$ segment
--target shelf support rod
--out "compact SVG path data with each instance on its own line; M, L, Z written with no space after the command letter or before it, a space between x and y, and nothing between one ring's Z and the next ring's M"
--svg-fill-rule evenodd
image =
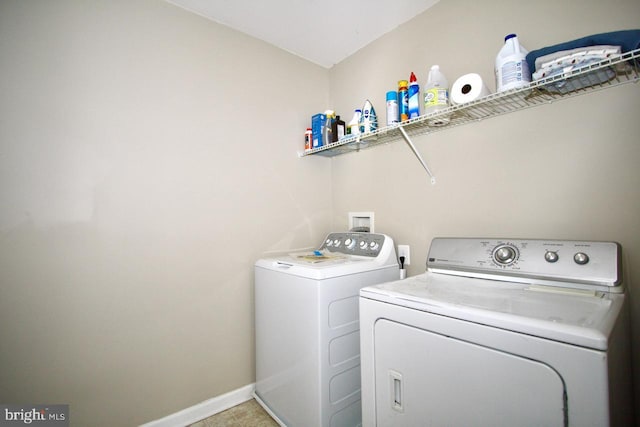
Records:
M415 146L407 134L402 125L398 127L398 128L403 138L426 171L431 179L431 183L433 186L436 182L435 176L432 173Z

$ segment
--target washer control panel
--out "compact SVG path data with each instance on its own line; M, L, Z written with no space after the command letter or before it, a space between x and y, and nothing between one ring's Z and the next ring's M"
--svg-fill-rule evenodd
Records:
M457 275L467 275L471 277L509 276L515 278L522 278L581 283L613 287L621 284L620 253L620 245L614 242L575 241L555 240L521 239L446 238L437 238L432 241L427 261L427 270L447 273L449 271Z
M319 250L327 250L331 252L336 252L353 255L372 257L377 257L385 243L386 236L381 234L354 232L346 232L342 233L332 233L328 235Z

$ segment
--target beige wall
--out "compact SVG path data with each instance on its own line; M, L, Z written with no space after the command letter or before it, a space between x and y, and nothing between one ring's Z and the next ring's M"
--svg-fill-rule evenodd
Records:
M412 247L411 275L423 272L428 245L433 236L511 236L618 240L624 246L626 279L632 295L640 295L640 189L639 85L626 86L414 139L439 181L433 185L403 142L330 159L296 157L310 115L331 105L346 117L369 96L384 120L384 94L413 69L423 84L429 66L438 62L450 80L469 72L478 72L491 82L493 59L505 34L516 30L525 46L533 48L595 32L638 27L640 7L635 0L615 2L526 2L445 0L328 71L166 3L152 0L131 2L23 1L0 2L0 394L0 402L71 403L72 425L125 426L153 420L254 382L252 263L265 252L314 245L327 231L346 228L347 211L375 210L377 229ZM636 332L640 330L640 302L633 301Z
M640 384L640 176L640 120L640 84L631 84L413 139L415 143L437 178L437 184L432 187L426 173L403 141L334 158L332 171L334 228L346 227L348 211L375 211L376 231L389 233L400 244L410 244L412 259L409 275L424 272L427 249L434 236L479 236L609 240L621 242L624 253L624 274L631 298L634 332L636 384ZM430 65L439 64L451 84L462 74L478 72L494 90L493 63L505 35L516 31L524 47L533 49L599 32L637 28L640 21L640 2L633 0L610 2L592 1L544 2L443 0L428 11L368 46L331 69L332 105L339 111L349 111L360 106L368 96L377 110L379 119L385 120L384 95L413 70L424 85Z
M330 160L298 158L296 152L303 147L303 134L311 113L328 102L329 71L162 1L1 1L0 10L0 402L41 403L70 403L72 426L131 426L156 419L254 382L253 305L253 262L265 252L313 245L330 229L331 206ZM310 193L311 183L321 183Z

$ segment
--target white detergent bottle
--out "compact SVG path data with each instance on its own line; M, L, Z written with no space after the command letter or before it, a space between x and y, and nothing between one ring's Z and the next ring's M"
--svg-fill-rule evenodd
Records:
M429 72L427 81L424 90L424 112L426 115L435 113L441 110L446 109L449 105L449 95L448 82L445 76L440 70L438 65L433 65ZM449 115L432 118L427 120L427 124L430 126L443 126L449 123L450 120L448 116Z
M348 133L351 135L356 135L360 134L360 119L362 114L362 110L360 109L356 109L353 116L352 120L348 123Z
M496 91L499 92L526 86L531 82L531 74L526 61L527 50L520 45L516 34L510 34L505 37L505 42L497 56L495 63Z

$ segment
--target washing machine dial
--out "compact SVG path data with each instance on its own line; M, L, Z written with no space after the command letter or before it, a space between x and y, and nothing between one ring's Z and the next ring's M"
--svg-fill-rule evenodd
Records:
M379 244L377 242L374 241L370 242L369 247L369 248L373 250L377 250L379 248Z
M579 252L574 255L574 262L580 265L584 265L588 263L589 262L589 258L587 254L582 252Z
M355 240L351 239L352 238L347 238L344 243L345 245L348 249L352 249L354 248L356 243Z
M367 248L367 242L365 241L361 241L359 245L362 250L363 248L363 250Z
M546 261L550 263L554 263L558 261L559 257L557 252L555 251L546 250L544 257Z
M333 246L335 247L339 247L341 242L340 241L339 239L335 239L333 242Z
M503 266L507 266L513 264L517 260L518 256L518 249L514 246L510 244L503 244L498 246L493 250L492 255L493 259L498 265Z

